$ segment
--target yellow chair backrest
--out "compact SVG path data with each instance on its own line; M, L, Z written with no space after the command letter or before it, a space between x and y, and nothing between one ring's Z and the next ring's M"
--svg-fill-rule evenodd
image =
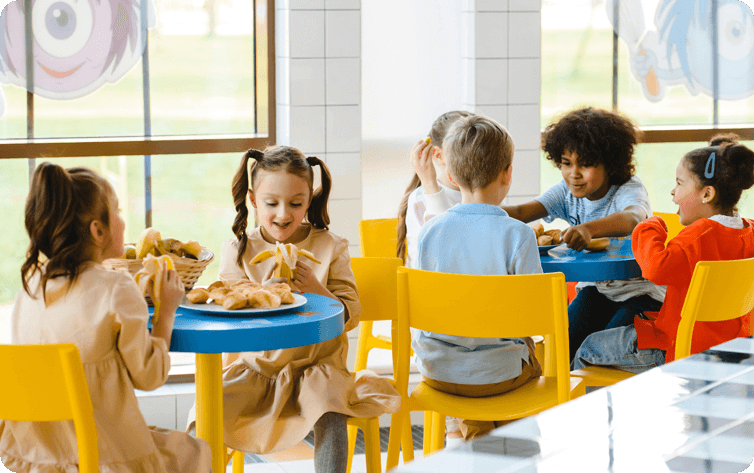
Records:
M403 263L400 258L394 257L389 258L367 257L352 257L351 264L359 294L359 300L363 311L360 320L363 322L385 320L395 320L397 312L397 270Z
M668 228L668 235L667 239L669 240L675 237L685 226L680 223L680 217L678 214L670 213L658 212L654 212L653 215L661 217L665 222Z
M3 386L0 390L0 419L11 421L26 421L39 422L73 420L76 432L79 455L79 469L82 473L97 472L99 466L97 436L91 400L82 364L77 347L73 344L60 344L58 345L0 345L0 377Z
M398 271L398 319L400 339L398 346L398 365L399 376L407 372L410 340L409 327L436 333L465 337L508 338L539 335L554 336L555 373L558 380L558 402L566 402L569 398L570 383L567 308L567 289L563 273L495 276L448 274L400 267ZM549 356L544 363L551 361Z
M696 265L681 314L681 320L677 331L675 357L679 359L690 355L692 336L695 322L699 321L708 322L729 320L743 316L754 308L754 258L740 260L720 261L700 261Z
M359 236L362 256L369 257L395 257L397 253L397 218L390 218L386 219L381 219L361 220L359 223Z

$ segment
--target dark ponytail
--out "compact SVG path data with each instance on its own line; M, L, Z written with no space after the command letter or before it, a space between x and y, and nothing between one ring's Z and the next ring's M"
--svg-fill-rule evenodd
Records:
M332 179L328 168L325 163L318 158L313 156L305 158L311 168L319 164L321 170L321 188L314 192L310 205L307 212L307 219L315 228L328 229L330 221L327 207L332 184Z
M113 190L106 180L90 169L82 167L65 169L53 163L43 162L34 171L25 207L25 225L30 241L26 259L21 268L22 284L25 291L32 296L28 281L36 272L40 272L43 298L46 294L46 284L51 278L66 277L72 284L80 273L82 264L91 259L93 241L89 229L92 221L99 220L108 228L110 224L110 203L114 197Z
M242 266L243 257L248 241L248 236L246 232L248 221L248 209L246 200L250 186L249 185L248 162L250 158L254 158L254 169L256 169L256 164L263 159L263 154L260 150L250 149L242 156L239 167L234 177L232 185L232 194L235 208L237 213L233 223L232 228L234 234L238 240L239 246L239 250L237 260L237 265Z
M695 176L702 187L711 186L715 188L717 201L716 205L720 212L726 215L733 215L737 213L737 205L743 191L754 186L754 152L742 144L737 143L736 139L729 136L724 136L719 139L712 138L711 142L718 142L720 146L710 146L694 150L686 154L684 158L688 168ZM715 153L714 159L711 153Z

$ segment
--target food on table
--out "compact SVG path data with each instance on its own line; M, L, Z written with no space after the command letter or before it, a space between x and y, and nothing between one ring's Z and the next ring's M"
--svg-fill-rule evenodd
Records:
M222 306L227 310L236 310L244 308L248 303L247 297L241 293L236 291L230 290L224 297L222 302Z
M544 226L540 223L538 223L531 226L531 227L534 231L537 237L541 236L545 233Z
M237 281L215 281L207 289L199 288L192 289L186 296L191 303L198 304L206 303L220 305L227 310L238 310L248 308L276 308L283 304L290 304L296 301L287 283L275 283L265 287L258 283L247 280Z
M298 249L295 245L289 243L284 245L276 241L276 248L274 252L267 250L261 252L252 258L250 264L257 264L274 256L276 260L276 266L272 277L282 277L291 280L295 279L296 273L296 264L299 255L306 257L315 263L320 264L321 262L316 259L314 255L307 251L302 249Z
M163 272L174 268L172 260L167 256L156 257L148 253L142 264L144 268L135 274L134 278L144 296L149 288L151 288L151 297L155 308L152 320L153 325L158 323L160 315L160 308L161 302L160 297Z
M172 238L162 239L160 232L151 227L144 230L140 236L136 245L124 245L125 251L123 258L128 259L141 259L150 254L157 256L165 255L169 253L179 257L184 257L194 259L198 259L202 247L197 241L191 240L185 243L179 240Z
M545 246L552 245L553 243L553 238L549 235L543 235L538 237L537 238L537 242L538 246Z
M282 301L280 297L264 289L260 289L252 293L247 297L247 301L251 308L275 308L280 306Z
M195 288L188 292L186 296L189 301L194 304L201 303L206 303L210 297L208 289L200 288Z
M587 250L592 251L601 251L606 250L610 243L610 237L604 237L602 238L593 238L589 243L586 248Z
M282 303L289 304L294 302L294 298L289 286L285 283L275 283L267 287L266 290L280 297Z
M562 241L561 230L557 229L553 229L544 232L545 235L548 235L552 237L552 243L550 244L554 244L556 245L561 243Z

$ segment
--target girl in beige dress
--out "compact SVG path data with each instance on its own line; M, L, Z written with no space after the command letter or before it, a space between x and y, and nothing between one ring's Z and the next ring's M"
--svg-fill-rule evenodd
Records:
M154 390L166 381L170 365L168 352L176 309L183 295L183 287L174 270L163 272L161 317L150 334L147 328L149 317L147 306L134 280L126 273L106 270L101 264L104 259L123 256L124 222L119 213L117 197L107 181L88 168L66 168L43 162L35 171L26 206L26 228L30 238L28 257L22 267L23 287L16 297L12 315L12 344L45 344L74 343L79 349L92 402L97 435L100 472L125 473L209 472L211 464L209 445L182 432L148 427L139 410L134 389ZM78 452L73 421L51 422L16 422L0 420L0 459L13 472L73 473L78 471Z
M276 263L272 258L255 265L250 264L251 259L262 250L275 250L275 242L295 244L298 248L310 251L321 263L297 262L295 279L290 282L294 290L322 295L340 301L345 307L345 331L334 339L305 347L225 355L223 378L225 443L233 449L253 453L263 453L287 449L299 443L313 428L315 435L315 472L345 472L347 461L347 416L366 418L394 412L399 408L400 397L387 380L367 371L352 376L346 365L348 346L347 331L357 327L361 309L350 262L347 240L328 231L327 203L331 186L330 174L325 164L316 157L305 157L298 149L287 147L271 147L262 152L251 149L244 155L233 182L233 195L238 213L233 228L236 238L225 243L221 255L220 278L228 280L248 279L261 283L281 282L279 278L271 278ZM258 217L259 227L247 232L247 192ZM313 166L321 166L321 188L313 192ZM252 167L250 186L248 168L250 159Z

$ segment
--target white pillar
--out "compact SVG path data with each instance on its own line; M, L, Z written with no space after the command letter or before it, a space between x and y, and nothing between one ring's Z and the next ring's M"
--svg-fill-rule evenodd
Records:
M361 0L278 0L276 4L277 140L279 145L289 145L300 149L308 156L318 156L326 163L333 177L333 188L329 200L330 230L350 241L352 256L358 256L358 223L362 213L361 175Z
M468 110L494 118L510 132L515 144L513 183L507 201L511 205L530 201L540 193L540 152L541 16L541 4L539 0L465 0L463 18L465 28L463 53L465 106Z

